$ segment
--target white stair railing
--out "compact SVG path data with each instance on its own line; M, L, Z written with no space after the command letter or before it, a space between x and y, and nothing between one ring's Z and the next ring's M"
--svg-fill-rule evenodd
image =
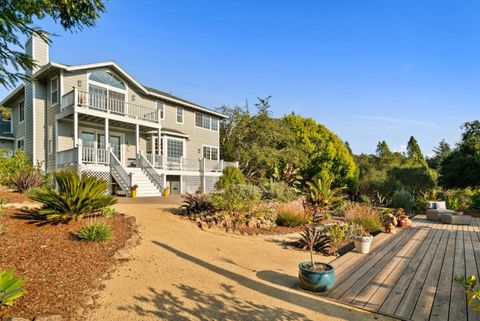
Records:
M139 155L138 160L139 158L139 164L142 170L147 176L154 184L159 191L160 192L164 191L163 190L163 180L162 178L151 164L140 151Z
M117 182L125 192L127 196L131 196L132 178L131 174L127 173L126 171L118 159L110 149L110 171L112 175L117 181Z

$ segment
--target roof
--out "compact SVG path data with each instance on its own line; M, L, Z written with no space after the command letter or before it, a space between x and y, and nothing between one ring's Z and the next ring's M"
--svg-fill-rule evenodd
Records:
M143 85L133 78L114 61L106 61L104 62L76 65L67 65L54 62L50 62L39 69L33 76L35 78L39 77L43 74L52 69L57 68L67 71L75 71L87 69L107 67L114 69L143 92L144 94L152 96L176 103L177 103L223 118L227 118L227 116L208 108L191 102L157 89ZM2 105L7 102L23 89L24 85L22 84L0 102Z

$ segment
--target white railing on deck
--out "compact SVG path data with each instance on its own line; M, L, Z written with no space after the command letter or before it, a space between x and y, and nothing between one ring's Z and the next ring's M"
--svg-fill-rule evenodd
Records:
M110 162L110 151L107 149L102 149L86 147L82 147L82 162L85 163L95 164L108 165Z
M87 107L87 108L101 111L114 114L122 115L131 118L154 122L158 122L158 109L147 107L134 104L124 101L106 96L77 90L78 95L77 100L79 106ZM72 100L71 104L74 105L74 99L69 97L68 102ZM71 93L73 98L74 90L65 95L66 96ZM62 108L64 108L62 102Z
M69 93L63 95L61 101L61 108L62 110L69 107L74 105L74 91L70 91Z
M114 153L109 150L109 162L111 175L117 180L117 182L120 186L125 192L128 196L131 196L132 178L130 174L128 174L118 159L114 154Z
M181 157L169 157L162 155L144 154L145 157L151 165L155 168L168 170L189 171L200 171L217 172L221 172L224 168L229 166L238 167L238 162L226 162L222 160L194 159L189 159Z
M220 161L216 160L214 160L204 159L205 165L204 164L205 171L212 171L217 172L222 171L221 164L220 166Z
M164 191L163 190L163 181L162 177L158 173L149 161L145 157L141 151L138 156L139 162L139 164L142 169L142 170L147 176L155 185L160 192Z
M163 157L162 155L150 154L145 154L146 158L150 164L152 164L153 167L158 168L162 168L163 166Z
M59 166L72 164L77 163L77 157L76 147L71 149L57 152L56 158L57 160L57 165Z
M223 166L222 170L226 167L238 167L238 162L231 162L223 161Z

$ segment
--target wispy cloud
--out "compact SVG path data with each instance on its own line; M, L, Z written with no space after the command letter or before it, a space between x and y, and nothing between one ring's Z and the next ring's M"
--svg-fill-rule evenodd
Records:
M356 117L363 119L379 121L396 124L403 125L411 125L427 127L434 127L438 126L435 123L416 120L390 117L382 116L373 116L363 115L359 115Z

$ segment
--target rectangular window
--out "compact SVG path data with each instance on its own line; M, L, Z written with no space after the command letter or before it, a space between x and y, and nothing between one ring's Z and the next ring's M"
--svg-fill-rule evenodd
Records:
M161 119L165 119L164 116L164 103L160 101L158 101L156 102L157 108L158 109L160 113L160 117Z
M167 156L170 157L183 157L183 140L171 139L167 139Z
M24 101L23 101L19 103L19 122L23 122L25 118L25 108Z
M58 103L59 102L58 93L58 78L56 77L51 80L51 104L54 105Z
M48 135L48 147L47 145L48 150L48 154L52 154L53 152L53 127L54 126L50 125L48 127L47 137Z
M24 139L18 139L17 142L17 149L19 149L23 151L25 151L25 144Z
M203 122L202 127L208 129L210 129L210 120L211 118L209 116L203 115Z
M197 127L202 127L203 123L203 115L199 113L195 113L195 123Z
M204 146L203 147L203 158L211 160L219 160L219 152L218 147Z
M212 130L214 131L218 131L219 124L219 120L216 118L212 118L211 127Z
M176 122L179 123L183 123L183 108L181 107L177 107L176 112Z

